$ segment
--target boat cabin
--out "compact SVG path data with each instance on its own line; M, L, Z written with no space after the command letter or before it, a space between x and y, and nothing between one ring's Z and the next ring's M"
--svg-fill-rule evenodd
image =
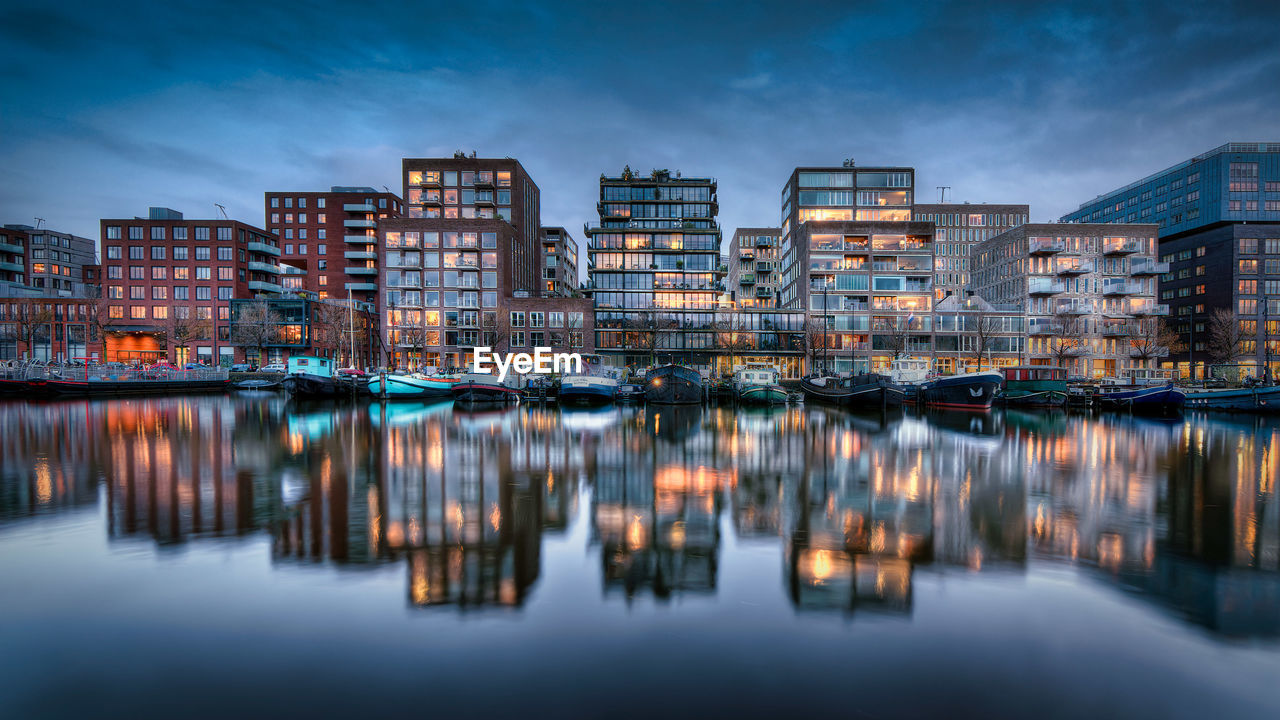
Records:
M777 385L779 372L771 367L753 366L740 369L735 373L734 382L740 385Z
M287 366L287 374L292 375L299 374L312 375L327 378L333 377L334 363L333 359L311 356L295 356L288 359Z
M1171 384L1175 381L1175 370L1160 368L1130 368L1125 371L1124 383L1133 386L1143 387L1148 386L1159 386Z
M900 358L892 361L889 372L891 381L896 384L917 384L925 382L928 378L929 370L929 361L922 359Z
M1066 368L1050 366L1033 366L1019 366L1000 368L1007 382L1030 382L1053 381L1066 383L1067 375Z

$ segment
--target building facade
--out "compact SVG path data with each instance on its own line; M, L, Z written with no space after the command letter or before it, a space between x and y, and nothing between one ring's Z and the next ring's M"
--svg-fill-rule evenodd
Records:
M230 303L230 339L241 347L246 361L259 366L269 363L281 363L293 356L303 355L333 358L339 367L371 368L381 361L377 333L377 315L371 304L345 300L321 299L309 292L301 291L282 297L270 297L254 299L233 299Z
M580 295L580 283L578 275L578 244L565 228L561 227L541 227L540 283L539 294L552 297L574 297Z
M1173 327L1182 340L1166 361L1184 377L1202 378L1208 369L1210 349L1206 321L1217 309L1233 312L1243 336L1236 360L1248 375L1265 375L1268 364L1272 378L1280 371L1280 325L1270 320L1280 314L1280 259L1266 252L1280 236L1280 143L1228 143L1082 204L1077 210L1062 217L1063 222L1155 223L1159 229L1161 260L1173 265L1161 279L1161 296L1172 307Z
M26 288L27 269L26 258L28 237L26 231L15 227L6 226L0 229L0 284L11 294Z
M177 362L197 361L209 364L229 364L242 356L230 338L230 301L235 298L278 297L282 292L279 248L275 234L233 219L185 220L180 212L153 207L148 218L101 219L103 305L112 329L107 338L105 360L150 362L167 359ZM173 357L165 339L181 333L198 332L199 339Z
M44 297L67 297L82 298L91 294L92 288L86 285L85 268L93 266L97 261L96 243L91 239L28 225L10 224L0 230L0 266L0 282L23 285L32 288Z
M0 362L33 360L50 361L65 361L89 358L104 358L103 338L105 334L103 324L97 314L101 306L95 300L82 298L38 297L0 297Z
M1021 307L1026 316L1027 346L1024 359L1030 364L1064 366L1071 376L1127 379L1133 370L1156 368L1168 355L1169 347L1163 343L1161 328L1170 307L1157 301L1157 278L1163 268L1156 258L1156 226L1147 224L1023 224L973 247L972 290L991 304Z
M936 244L934 287L935 299L939 301L950 296L963 297L963 292L970 281L970 252L973 246L1029 220L1029 205L950 203L936 204L916 204L913 208L913 220L920 222L933 222L936 228L935 240Z
M404 207L399 195L366 187L333 186L329 192L267 192L264 196L266 229L277 235L281 251L279 262L281 270L280 283L286 292L308 291L318 298L348 299L377 304L377 290L370 287L377 275L377 223L382 220L404 216Z
M727 287L736 306L742 308L776 308L778 301L778 281L781 276L779 248L781 237L781 228L738 228L730 241L726 261L728 272Z
M599 222L585 227L589 251L589 289L594 299L597 349L612 365L643 366L658 358L663 362L679 362L711 372L715 354L716 309L728 268L720 263L721 231L718 224L717 181L709 177L687 177L661 169L642 176L626 168L618 177L601 176L597 207ZM634 345L639 338L645 346Z

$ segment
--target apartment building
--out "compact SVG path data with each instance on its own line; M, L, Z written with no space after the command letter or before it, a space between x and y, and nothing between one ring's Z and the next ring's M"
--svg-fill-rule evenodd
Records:
M94 289L86 285L85 268L93 266L97 261L96 242L91 239L49 229L20 224L8 224L0 232L7 239L0 242L0 282L24 284L44 297L84 298Z
M274 233L236 220L220 219L187 220L180 212L163 208L151 208L147 218L100 219L103 298L110 330L106 339L105 360L149 362L166 359L176 362L195 361L228 364L243 356L230 338L230 301L235 298L272 298L282 293L279 245ZM196 330L200 338L189 347L169 348L167 341L179 324Z
M990 304L1020 306L1026 315L1027 363L1066 366L1070 375L1097 378L1126 378L1134 369L1155 368L1168 356L1169 348L1161 343L1160 323L1169 313L1169 306L1157 301L1157 277L1165 268L1156 260L1156 226L1151 224L1025 224L978 244L973 250L972 290Z
M377 247L377 225L379 221L403 216L405 211L400 197L391 192L356 186L332 186L328 192L295 192L273 191L264 194L266 229L277 235L281 251L279 262L281 270L280 283L286 292L308 291L318 298L350 299L376 305Z
M1243 336L1236 362L1243 366L1244 375L1264 375L1268 362L1272 378L1280 372L1280 143L1228 143L1081 204L1077 210L1062 217L1064 223L1154 223L1159 227L1160 261L1170 265L1160 279L1161 300L1171 306L1172 326L1182 340L1167 361L1184 377L1203 378L1210 364L1207 321L1218 309L1232 312Z
M935 285L935 301L951 296L963 296L963 292L970 280L970 254L972 247L1009 229L1029 221L1029 205L961 203L916 204L913 208L913 220L920 222L933 222L936 228Z
M541 240L540 271L541 284L539 295L553 297L574 297L580 294L580 283L578 275L578 243L564 227L543 227L540 232Z
M26 282L27 273L26 257L28 237L26 231L16 227L6 226L0 229L0 291L4 291L6 296L15 293L19 293L27 287Z
M678 362L710 371L716 354L716 309L728 268L720 263L721 230L718 224L717 180L710 177L689 177L664 169L641 175L627 167L618 176L601 175L597 205L599 222L583 228L588 239L590 291L594 299L597 350L613 365L644 366L654 362Z
M781 238L781 228L738 228L730 240L726 262L728 270L727 286L736 307L743 308L776 308L778 301L778 281L781 276L779 249Z

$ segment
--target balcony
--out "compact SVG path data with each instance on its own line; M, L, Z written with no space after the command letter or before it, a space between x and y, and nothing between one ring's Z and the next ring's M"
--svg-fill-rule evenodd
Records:
M741 275L739 280L740 284L753 284L756 282L756 278L755 274L751 273L746 273Z
M359 266L348 266L344 268L344 272L349 275L377 275L379 269L375 267Z
M755 295L758 297L772 297L774 293L773 289L768 287L758 286L756 288Z
M1092 311L1091 307L1085 304L1067 303L1060 303L1056 309L1057 313L1068 315L1089 315Z
M254 241L247 244L248 251L252 253L258 253L275 257L281 256L281 250L276 246L261 242Z
M347 212L373 213L376 212L376 207L371 203L349 203L343 205L343 210Z
M1129 314L1137 316L1169 316L1169 305L1165 304L1160 304L1144 303L1140 305L1130 305L1128 310Z
M740 258L747 260L754 259L754 250L746 248L742 248L739 252L740 252Z
M776 261L762 260L756 262L756 271L759 273L769 273L776 269Z
M1076 276L1093 272L1095 268L1092 260L1063 258L1059 260L1055 269L1056 274L1060 276Z
M1065 287L1062 281L1045 277L1029 277L1027 287L1028 293L1032 295L1048 295L1059 294L1065 291Z
M283 272L281 266L273 263L267 263L255 261L251 261L247 264L249 271L254 271L272 274L282 274Z
M344 226L350 228L362 228L371 229L376 228L376 220L356 219L348 219L344 221Z
M1128 324L1118 323L1102 326L1101 333L1103 337L1125 337L1130 334L1130 330Z
M0 270L1 270L19 273L25 272L25 267L23 264L19 263L6 262L0 261Z
M1121 278L1106 278L1103 283L1102 294L1108 296L1131 295L1141 292L1141 285Z
M1148 276L1164 274L1170 272L1170 264L1166 262L1159 262L1149 259L1144 258L1134 259L1131 265L1130 275L1135 276Z
M306 275L306 270L296 267L284 264L278 266L283 274L288 275Z
M370 251L346 251L343 255L346 260L377 260L377 253Z
M344 242L358 244L376 244L378 240L377 236L367 235L344 235Z
M23 254L25 251L23 246L7 242L0 240L0 252L6 252L16 254Z
M1133 254L1142 250L1142 244L1139 240L1132 238L1104 238L1103 249L1103 253L1107 255L1118 255Z
M420 187L427 188L441 188L442 186L441 178L438 174L434 177L424 174L423 178L417 183Z
M250 280L248 283L248 290L258 292L279 293L283 292L283 287L278 283L256 280Z
M1065 250L1065 242L1055 238L1033 237L1028 239L1028 252L1032 254L1045 255L1061 253Z
M1040 336L1047 335L1055 335L1061 332L1061 328L1058 324L1047 321L1042 321L1038 322L1033 320L1029 323L1028 332L1031 335L1036 335Z
M477 175L474 181L473 186L476 188L495 188L492 178L483 178Z
M777 245L777 239L769 236L757 236L755 243L757 247L772 247Z
M366 282L351 282L343 284L345 289L351 291L376 291L378 287L376 283Z

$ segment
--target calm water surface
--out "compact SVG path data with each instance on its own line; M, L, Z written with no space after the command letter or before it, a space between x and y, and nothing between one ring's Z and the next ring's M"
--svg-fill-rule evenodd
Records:
M1175 421L1008 413L991 416L864 417L827 409L633 408L564 412L531 408L468 415L445 405L299 406L273 396L0 405L0 717L480 716L497 717L759 716L794 717L1046 716L1051 717L1275 717L1280 711L1280 426L1271 420L1189 417Z

